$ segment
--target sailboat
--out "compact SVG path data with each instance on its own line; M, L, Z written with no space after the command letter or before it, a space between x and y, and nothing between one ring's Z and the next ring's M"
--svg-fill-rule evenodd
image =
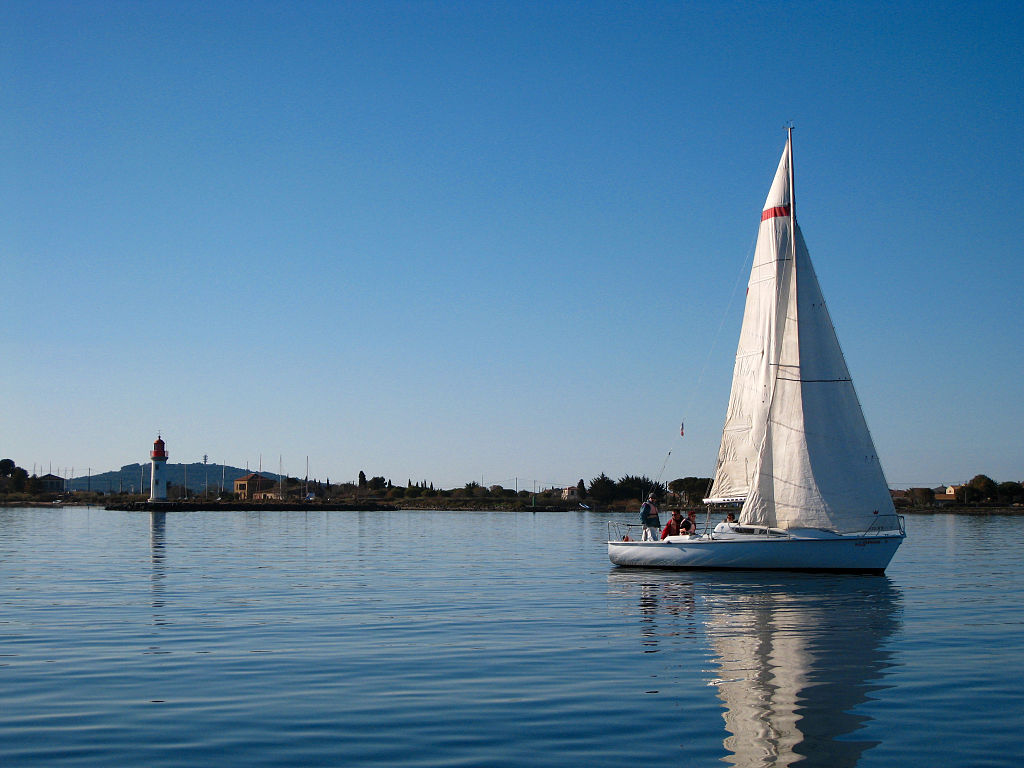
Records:
M765 569L883 572L906 536L904 521L895 511L885 478L816 276L795 214L792 131L789 127L786 145L762 212L733 373L732 386L714 480L706 503L709 517L703 532L646 542L618 524L609 524L608 555L616 565L691 568ZM710 527L711 514L739 510L738 519Z

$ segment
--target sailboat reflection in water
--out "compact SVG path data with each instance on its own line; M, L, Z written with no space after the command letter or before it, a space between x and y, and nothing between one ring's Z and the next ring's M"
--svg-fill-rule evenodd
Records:
M873 719L861 710L875 692L887 688L883 678L891 663L885 644L901 625L900 593L885 576L846 577L837 575L775 574L766 582L763 575L730 574L711 582L686 584L691 594L673 609L670 596L679 594L668 576L652 580L650 571L641 576L634 572L610 574L610 584L616 592L635 594L641 602L643 623L640 629L646 651L653 625L666 624L658 631L661 650L671 654L692 652L684 634L664 630L677 625L679 608L704 632L712 666L707 671L723 707L725 763L746 768L795 765L852 768L878 741L855 738ZM666 615L652 617L652 607ZM658 592L658 600L651 600L651 590Z
M885 577L864 577L852 580L841 577L803 578L753 589L747 594L718 594L709 598L711 643L719 677L714 681L724 706L726 730L731 734L722 742L731 755L726 761L737 766L784 766L796 763L841 768L856 765L862 754L878 742L849 738L872 719L853 710L870 700L872 692L885 687L881 680L890 662L882 645L899 625L899 593Z

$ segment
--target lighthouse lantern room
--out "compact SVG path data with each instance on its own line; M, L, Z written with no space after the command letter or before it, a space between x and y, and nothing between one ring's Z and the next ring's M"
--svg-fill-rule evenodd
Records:
M166 466L168 455L165 449L165 444L159 434L151 452L151 494L149 498L150 502L167 501L167 489Z

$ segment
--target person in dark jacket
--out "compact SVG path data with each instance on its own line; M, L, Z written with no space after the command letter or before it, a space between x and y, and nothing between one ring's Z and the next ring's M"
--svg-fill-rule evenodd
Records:
M696 522L695 513L693 510L689 510L687 514L687 518L682 521L680 525L680 532L684 535L692 535L696 533Z
M642 504L640 510L640 517L641 523L644 527L642 539L658 541L661 528L659 515L659 511L656 505L654 493L650 493L647 501Z

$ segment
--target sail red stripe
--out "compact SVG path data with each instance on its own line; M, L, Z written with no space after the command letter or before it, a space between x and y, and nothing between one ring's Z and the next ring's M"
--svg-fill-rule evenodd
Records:
M789 216L789 206L777 206L763 211L761 220L764 221L771 218Z

